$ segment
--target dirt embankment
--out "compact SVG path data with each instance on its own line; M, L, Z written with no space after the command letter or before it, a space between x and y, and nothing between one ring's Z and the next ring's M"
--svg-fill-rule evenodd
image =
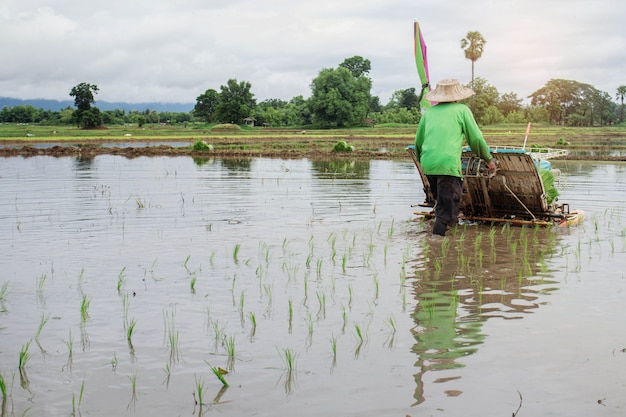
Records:
M210 141L214 148L209 151L197 151L192 149L192 142L186 147L157 144L150 146L149 142L168 142L160 139L123 140L123 145L110 140L90 140L55 142L45 142L3 141L0 150L0 157L11 157L16 156L29 157L43 155L57 157L65 157L92 158L98 155L120 155L128 158L166 156L190 156L196 158L243 158L264 157L294 159L306 158L314 160L344 159L359 160L385 159L389 160L410 159L405 147L413 142L413 137L401 138L349 137L348 142L356 148L353 152L336 152L332 149L338 138L273 138L269 137L259 138L225 137ZM582 155L572 153L557 159L577 160L626 161L626 156ZM188 141L179 139L170 141L179 143Z

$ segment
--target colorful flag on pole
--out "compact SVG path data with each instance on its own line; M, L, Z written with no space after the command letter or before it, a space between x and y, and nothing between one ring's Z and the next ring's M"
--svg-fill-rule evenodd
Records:
M414 21L414 51L416 67L421 83L419 90L420 106L423 108L430 107L430 102L424 98L426 93L430 91L430 84L428 68L427 52L427 48L422 35L418 22Z

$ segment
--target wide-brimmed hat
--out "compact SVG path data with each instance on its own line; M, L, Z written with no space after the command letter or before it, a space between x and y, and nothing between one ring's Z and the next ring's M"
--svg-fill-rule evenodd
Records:
M436 102L450 102L462 100L470 97L475 94L472 89L462 86L457 79L444 79L437 83L437 85L435 89L427 93L425 97L427 101Z

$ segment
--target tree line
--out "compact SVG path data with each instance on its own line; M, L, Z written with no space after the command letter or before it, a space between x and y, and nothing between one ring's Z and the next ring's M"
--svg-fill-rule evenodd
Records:
M99 91L99 86L83 82L73 87L69 94L74 100L75 108L69 107L58 112L38 109L28 105L5 107L0 111L0 123L34 123L46 125L75 125L82 128L95 128L102 125L125 124L179 124L193 122L243 124L247 122L259 126L277 127L312 126L324 128L349 127L378 124L418 124L421 114L418 93L415 87L397 90L392 95L388 103L381 105L379 97L371 95L372 80L368 76L371 69L371 61L359 56L347 58L336 67L322 69L312 81L310 97L296 96L290 100L270 99L257 103L250 82L230 79L217 90L209 89L197 97L194 109L190 112L159 112L152 110L126 112L122 110L100 111L95 105L95 96ZM477 32L470 32L462 42L467 58L472 60L472 80L469 85L477 94L464 102L472 108L478 124L485 125L504 123L545 122L567 126L601 126L623 122L626 86L617 87L615 98L621 103L613 102L611 95L587 84L572 80L552 79L529 96L530 104L526 105L515 93L501 93L484 78L474 76L474 63L482 53L484 43Z

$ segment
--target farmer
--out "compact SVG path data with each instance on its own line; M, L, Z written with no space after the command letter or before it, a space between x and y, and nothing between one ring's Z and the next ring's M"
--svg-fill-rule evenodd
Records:
M471 89L464 87L455 79L445 79L440 81L435 89L427 93L425 98L433 103L432 107L426 110L422 116L416 133L415 146L417 157L428 180L435 202L435 221L432 231L433 235L445 236L447 226L453 226L457 223L462 193L461 153L464 139L466 140L473 152L486 161L489 173L495 173L496 167L483 136L469 107L456 102L470 97L475 93Z

